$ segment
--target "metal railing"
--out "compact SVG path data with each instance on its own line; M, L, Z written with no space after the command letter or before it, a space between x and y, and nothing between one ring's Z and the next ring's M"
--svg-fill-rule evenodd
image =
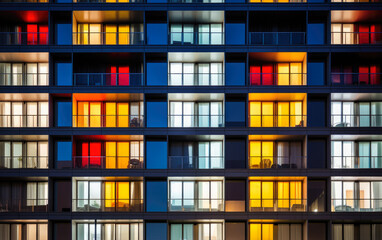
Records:
M0 3L49 3L49 1L47 0L0 0Z
M47 169L49 166L48 156L18 156L16 157L0 156L0 168L3 169L17 169L22 168L41 169Z
M93 199L72 199L72 208L74 212L143 212L143 199Z
M49 42L49 33L47 32L0 32L0 45L47 45Z
M249 3L302 3L306 2L306 0L249 0Z
M143 73L74 73L73 81L75 86L132 86L144 86L144 77Z
M73 168L78 169L143 169L143 157L137 156L74 156L73 159ZM120 165L125 164L124 167Z
M250 115L249 118L249 127L306 127L306 115Z
M382 44L382 32L331 32L331 44L340 44L345 45L350 44L357 44L355 45L362 44Z
M331 0L332 3L379 3L382 1L380 0Z
M382 210L382 199L378 198L368 199L370 198L357 199L353 198L355 199L350 198L342 199L332 198L331 201L331 208L332 212L381 212Z
M249 35L249 44L252 45L303 45L306 43L305 36L305 32L250 32Z
M331 121L332 127L382 127L382 115L370 115L350 114L331 114Z
M168 0L168 3L200 3L198 4L203 3L224 3L224 0Z
M347 168L352 169L357 169L362 168L360 169L378 168L382 168L382 156L331 156L331 162L332 168L337 169Z
M146 1L144 0L73 0L73 3L143 3Z
M0 85L3 86L48 86L49 84L49 73L0 73Z
M306 157L304 156L293 156L289 157L275 156L250 156L249 159L249 168L252 169L297 169L306 168Z
M168 159L168 165L170 169L223 169L224 167L224 157L222 156L169 156Z
M169 35L169 44L176 45L220 45L224 44L224 32L170 32Z
M171 86L223 86L224 84L224 73L169 73L168 76L168 85Z
M0 199L0 212L48 212L48 199L9 199L11 200L5 199Z
M215 115L212 114L208 115L169 115L169 127L224 127L224 115Z
M331 84L334 85L354 85L358 86L381 85L381 78L382 74L380 73L332 73L331 76Z
M144 32L73 32L73 44L76 45L144 45Z
M0 115L0 127L49 127L49 115Z
M252 86L268 86L266 85L275 86L299 86L306 85L307 74L305 73L249 73L249 84Z
M76 127L117 127L143 127L144 125L144 116L140 115L74 115L73 118L73 126Z
M224 211L224 199L220 198L210 198L206 199L190 198L170 198L168 201L168 207L169 211L173 211L194 212L207 212Z
M249 201L249 211L252 212L284 212L282 211L289 212L305 212L307 209L307 201L308 200L299 198L293 199L289 198L285 199L281 198L273 199L261 198L263 199L254 199L250 198Z

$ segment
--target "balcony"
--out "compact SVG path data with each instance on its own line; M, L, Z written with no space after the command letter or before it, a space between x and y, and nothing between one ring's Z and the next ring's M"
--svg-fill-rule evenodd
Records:
M119 157L113 156L74 156L73 159L73 168L76 169L142 169L144 166L143 161L143 157L139 156L117 156ZM114 162L113 167L110 167L110 162Z
M49 33L47 32L0 32L0 45L48 45L49 43Z
M169 211L182 212L217 212L224 211L224 199L220 198L217 199L213 198L202 199L202 198L197 199L195 198L170 198L168 202L168 207Z
M74 73L73 77L75 86L101 86L99 87L108 86L116 86L120 87L127 86L144 86L144 73Z
M224 44L224 32L179 32L171 31L169 34L169 40L170 38L169 44L174 45L220 45Z
M363 169L378 168L382 168L382 156L331 156L332 168L347 169Z
M224 127L224 115L204 114L193 115L179 114L170 114L169 117L169 127L220 127Z
M261 115L250 115L249 118L250 127L306 127L306 115L267 115L263 114Z
M49 167L48 160L48 156L20 156L14 157L4 156L0 156L0 169L21 169L19 168L25 169L23 168L30 169L46 169Z
M381 212L382 210L382 198L371 198L373 199L367 198L358 199L352 198L341 199L336 198L332 198L331 202L332 208L332 212Z
M331 119L332 127L382 127L382 114L331 114Z
M90 199L73 199L72 201L73 211L76 212L143 212L143 199L102 199L92 198Z
M73 3L125 3L123 4L130 3L143 3L146 1L144 0L73 0Z
M8 128L9 127L18 127L16 128L24 127L22 128L28 127L26 128L33 127L49 127L49 115L45 114L47 115L41 114L43 115L0 115L0 127Z
M279 156L250 156L249 158L250 166L248 166L252 169L297 169L306 168L306 157L304 156L287 157Z
M382 32L332 32L331 34L332 44L347 45L363 45L361 44L369 45L382 44Z
M260 198L251 198L249 199L250 205L249 211L252 212L306 212L307 210L307 200L305 199L298 198L294 199L288 198L287 199L281 198L276 199Z
M303 45L306 43L305 40L305 32L249 32L249 38L248 43L251 45Z
M168 77L169 79L169 85L172 86L223 86L224 84L224 73L170 73Z
M48 86L49 84L49 73L0 73L0 86Z
M306 0L249 0L250 3L302 3L306 2Z
M144 126L144 116L140 115L73 115L73 127L93 128L116 127L120 128L123 127L135 128L139 128Z
M170 169L223 169L224 167L224 157L222 156L169 156L168 159L168 165Z
M340 85L343 86L364 86L377 85L381 85L381 73L332 73L331 76L331 82L332 86Z
M305 73L249 73L250 83L251 86L305 86L307 81L307 74Z
M144 32L73 32L73 44L76 45L144 45Z
M201 3L224 3L224 0L168 0L168 3L196 3L200 4Z
M41 212L48 212L48 199L31 199L27 198L29 199L10 199L12 200L2 199L0 201L0 212L34 212L32 213Z

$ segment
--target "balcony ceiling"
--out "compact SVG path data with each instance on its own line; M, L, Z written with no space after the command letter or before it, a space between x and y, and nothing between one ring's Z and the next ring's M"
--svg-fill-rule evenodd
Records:
M224 60L224 53L219 53L215 52L211 53L203 53L199 52L191 53L193 52L181 53L176 53L172 52L168 54L168 58L169 62L223 62Z
M334 101L381 101L382 99L382 93L332 93L331 96L331 100Z
M305 139L305 135L249 135L248 138L250 141L253 140L262 140L275 141L279 141L286 140L284 141L297 140L303 140Z
M331 140L336 141L340 141L342 140L347 141L359 141L363 140L365 141L382 140L382 135L331 135Z
M172 94L168 94L168 100L171 101L223 101L224 99L224 94L218 93L174 93L170 93Z
M143 12L133 11L74 11L73 14L74 14L74 18L79 22L86 23L96 23L121 22L119 23L126 22L136 22L143 23Z
M77 101L143 101L143 94L134 94L116 93L112 94L92 93L75 93L74 95L73 93L73 98Z
M48 135L1 135L0 137L0 141L48 141Z
M143 135L78 135L74 136L75 141L76 140L80 140L83 141L87 140L94 141L143 141Z
M361 22L359 21L365 22L369 22L367 21L374 22L381 22L381 17L382 11L369 11L351 10L349 11L331 11L331 21L332 23L336 22L341 23L346 23Z
M18 23L46 23L47 25L48 19L48 11L1 11L0 14L0 19L2 19L3 24Z
M5 94L0 94L0 100L3 101L48 101L49 99L49 94L47 93L14 93L10 94L9 93Z
M0 61L3 62L48 62L49 60L49 55L46 51L46 53L42 52L31 53L9 52L11 53L1 53L0 56Z
M224 11L169 11L168 13L170 22L177 23L175 22L190 23L223 23L224 21Z
M250 60L254 61L275 62L303 62L306 57L306 53L304 52L257 52L255 53L249 53Z
M216 140L221 141L219 140L224 140L224 135L170 135L169 138L170 143L172 141L180 142L185 141L211 141Z
M288 93L249 93L249 101L301 101L306 99L306 93L292 93L294 94Z

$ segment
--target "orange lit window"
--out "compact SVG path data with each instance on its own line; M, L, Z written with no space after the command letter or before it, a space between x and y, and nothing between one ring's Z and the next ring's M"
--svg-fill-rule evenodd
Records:
M115 25L111 25L107 24L109 25L105 25L105 40L107 45L116 45L117 41L117 26Z
M274 162L274 143L271 141L250 141L250 168L271 168Z
M101 127L101 103L99 102L90 102L90 127Z
M110 208L112 208L116 206L115 201L115 182L105 182L105 207Z
M113 169L117 168L116 167L116 142L106 142L106 152L105 150L106 158L106 168Z
M129 164L130 148L129 142L117 142L117 151L118 163L117 167L120 168L129 168Z
M106 127L116 127L116 103L114 102L108 102L105 104L106 108L106 117L105 115L106 123Z
M289 127L289 102L280 102L276 105L278 105L278 127Z
M128 182L117 182L117 195L118 205L117 203L118 208L129 208L130 200L130 183Z
M117 103L117 108L118 114L117 112L118 117L117 121L118 125L118 127L129 127L129 103Z
M120 25L118 27L118 31L119 41L118 43L122 45L126 45L130 44L130 26L128 25Z
M77 127L89 127L89 103L87 102L78 102L78 106L77 111L78 111L77 116Z

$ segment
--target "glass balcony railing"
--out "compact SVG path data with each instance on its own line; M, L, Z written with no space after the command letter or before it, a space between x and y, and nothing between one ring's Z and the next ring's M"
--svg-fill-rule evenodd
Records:
M249 126L252 127L306 127L306 115L250 115L249 118Z
M143 3L146 1L144 0L73 0L74 3L126 3L124 4L129 3Z
M0 199L0 211L3 212L48 212L48 199L13 199L9 200L5 199Z
M252 169L297 169L306 168L306 157L302 156L285 157L279 156L250 156L249 159L249 168Z
M139 127L143 127L144 125L144 117L141 115L73 115L73 126L76 127L83 127L87 128L98 127L98 128L103 127Z
M224 3L224 0L168 0L168 3Z
M249 0L250 3L302 3L306 2L306 0Z
M49 116L47 115L0 115L0 127L49 127Z
M252 45L303 45L306 43L305 40L305 32L250 32L249 35L249 44Z
M168 207L169 211L190 212L209 212L224 211L224 199L220 198L197 199L193 198L171 198L168 202L169 206Z
M143 212L143 199L99 199L95 198L93 199L72 199L72 208L74 212Z
M212 114L208 115L169 115L169 127L224 127L224 115L215 115Z
M306 199L291 199L289 198L285 199L281 198L277 199L256 199L250 198L249 201L249 211L252 212L304 212L307 210L306 205L307 207L307 203Z
M144 45L144 32L73 32L73 44L76 45Z
M0 168L3 169L17 169L21 168L36 169L46 169L49 167L48 164L48 156L20 156L14 157L0 156Z
M75 73L73 78L75 86L144 86L144 73Z
M381 78L382 74L380 73L332 73L331 76L331 84L334 85L339 85L360 86L377 85L381 85Z
M222 156L169 156L168 158L169 164L169 168L172 169L223 169L224 167L224 157Z
M332 32L331 35L331 43L333 44L350 45L354 44L356 45L361 44L359 45L366 44L382 44L382 32Z
M168 77L169 81L169 86L223 86L224 84L224 73L170 73Z
M382 1L380 0L331 0L332 3L379 3Z
M143 157L137 156L74 156L73 159L73 168L78 169L143 169Z
M341 114L331 114L331 119L332 127L382 127L382 115L371 115Z
M382 199L378 198L369 199L363 198L365 199L353 199L349 198L345 199L339 199L333 198L335 199L331 199L332 212L381 212L382 210Z
M49 84L49 73L0 73L0 86L48 86Z
M306 85L307 74L305 73L249 73L249 81L250 85L255 86L301 86Z
M49 33L47 32L0 32L0 45L47 45L49 42Z
M224 44L224 33L222 32L171 32L169 33L169 37L170 41L169 44L176 45L220 45Z
M340 169L344 168L349 169L357 169L362 168L360 169L378 168L382 168L382 156L332 156L331 158L332 168L336 168Z

